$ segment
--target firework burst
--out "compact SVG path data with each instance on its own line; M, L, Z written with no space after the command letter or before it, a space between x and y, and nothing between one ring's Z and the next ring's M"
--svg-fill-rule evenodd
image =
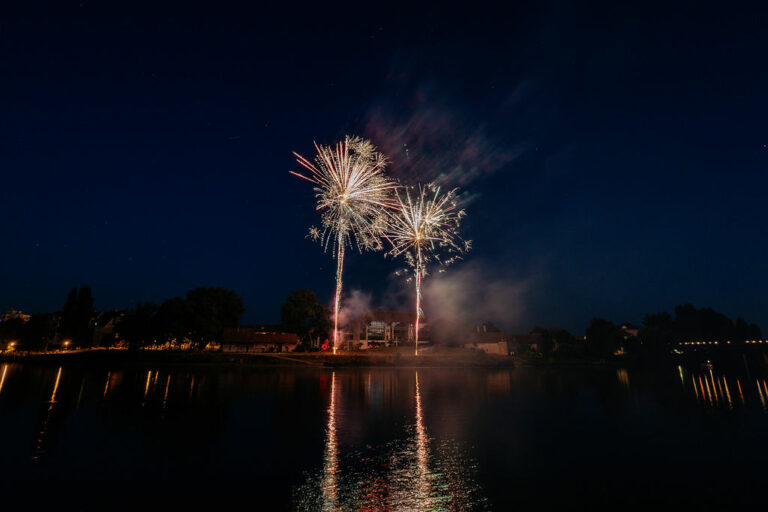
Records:
M391 203L391 193L395 185L386 177L384 170L386 163L384 156L368 141L358 137L348 137L334 146L324 146L314 143L317 154L313 162L294 152L298 162L309 174L294 172L290 173L315 184L316 210L321 213L321 228L310 227L309 237L320 242L326 251L330 246L337 261L336 288L334 303L334 320L333 349L335 354L338 346L338 318L342 287L342 273L346 247L356 246L360 252L364 250L377 250L382 248L381 237L387 224L384 211Z
M388 216L388 224L386 236L392 247L387 254L394 257L403 256L413 272L412 276L415 281L416 296L415 352L418 356L419 326L423 313L421 307L421 289L422 279L428 274L427 269L429 264L447 265L458 259L470 249L471 242L461 240L459 233L460 220L465 216L465 211L458 206L456 189L443 193L439 186L427 185L414 190L407 188L395 194L395 204Z

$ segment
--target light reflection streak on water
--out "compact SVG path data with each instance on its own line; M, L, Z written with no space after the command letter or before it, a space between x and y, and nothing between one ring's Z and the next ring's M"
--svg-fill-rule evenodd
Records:
M141 405L143 406L146 404L146 400L148 395L150 382L152 373L152 371L148 371L145 386L143 400Z
M337 493L338 451L336 431L336 373L333 371L331 379L330 401L328 409L328 420L326 432L326 448L324 458L323 478L321 483L323 510L335 510L338 508Z
M745 399L742 390L741 384L739 379L736 380L737 384L737 387L739 392L740 398L742 402L742 405L745 405Z
M705 391L704 384L700 375L698 377L699 385L702 395L703 398L705 402L709 401L708 398L707 394Z
M424 424L420 389L418 371L416 371L415 376L416 422L416 433L417 449L416 453L419 478L417 494L425 507L430 508L429 503L424 501L430 496L430 485L428 477L428 441Z
M162 408L165 409L167 405L169 389L170 382L171 378L171 374L169 373L167 377L164 395L163 399Z
M56 397L62 373L62 367L59 367L50 399L44 416L41 422L37 438L35 442L34 452L32 458L33 461L39 461L42 455L46 453L46 449L45 447L50 423L56 402Z
M112 377L112 372L107 372L107 382L108 383L104 384L104 393L102 396L102 398L107 398L107 394L109 391L109 379L113 378Z
M697 387L695 378L692 374L691 378L692 378L694 393L695 391L695 396L698 403L699 400L699 396L698 387Z
M711 381L712 383L712 390L714 397L714 402L718 404L719 404L719 397L717 391L717 387L712 374L712 370L710 368L709 373L709 380L705 375L705 382ZM708 386L708 391L709 389L709 384Z
M725 374L716 377L712 368L708 368L700 373L689 372L678 366L678 372L681 377L681 387L686 392L692 383L693 391L696 402L702 404L708 408L713 408L733 411L738 405L746 406L746 398L745 393L749 392L748 381L754 381L762 411L768 414L768 378L759 378L751 376L741 377L732 376L729 384L729 377ZM742 387L741 378L746 378L747 390ZM690 373L690 381L688 385L684 384Z
M627 370L623 368L619 368L621 369L617 369L617 378L619 382L627 388L629 388L629 378Z
M730 409L733 409L733 404L730 392L728 387L727 380L725 376L723 376L722 379L724 386Z
M103 394L103 398L106 398L108 393L111 376L111 371L109 371L107 377L106 382Z
M724 392L723 379L721 378L717 381L718 383L718 390L719 388L721 398L724 404L727 397L725 391Z
M2 392L2 391L6 377L7 372L8 368L8 364L7 363L3 365L2 374L0 377L0 392Z
M62 367L59 367L51 397L49 403L51 404L55 403L56 394L58 389L62 372Z
M724 395L721 383L719 380L715 380L712 370L710 368L710 377L713 383L713 387L717 386L717 391L719 391L719 396L718 403L720 402L719 401L724 399Z

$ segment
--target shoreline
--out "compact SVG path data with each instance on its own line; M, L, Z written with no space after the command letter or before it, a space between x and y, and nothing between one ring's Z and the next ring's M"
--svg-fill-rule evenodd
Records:
M605 361L584 359L564 360L548 360L489 354L474 351L452 350L415 356L406 352L380 352L376 353L342 352L336 355L325 353L257 353L245 354L214 352L162 351L148 350L134 351L97 348L77 351L19 354L0 354L0 364L13 363L46 366L74 366L86 368L107 369L125 367L153 367L263 368L302 368L325 369L384 368L504 369L521 368L582 368L601 369L633 366L632 361Z
M101 368L138 365L236 367L348 368L380 367L385 368L510 368L521 365L521 361L513 357L479 353L425 354L417 356L395 353L364 354L356 353L340 353L336 355L319 353L269 353L245 354L213 352L159 351L137 351L96 349L83 351L19 354L0 354L0 363L19 363L24 364L81 366Z

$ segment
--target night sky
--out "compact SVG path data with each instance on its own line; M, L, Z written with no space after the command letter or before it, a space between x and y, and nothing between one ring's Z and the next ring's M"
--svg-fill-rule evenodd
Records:
M767 13L692 3L685 8L655 4L535 2L497 11L466 4L462 10L375 9L379 4L359 4L347 10L307 10L289 2L283 12L261 9L256 2L165 5L82 1L51 6L5 5L0 13L0 310L16 307L28 312L60 310L71 287L89 283L99 309L128 308L140 300L160 301L201 285L231 287L245 299L245 322L278 322L280 306L291 289L310 288L330 304L335 262L305 235L317 221L311 186L287 173L298 168L291 151L312 155L312 142L331 143L349 133L367 136L390 156L392 174L405 182L433 180L461 188L468 213L462 230L475 246L465 261L432 278L446 281L459 304L488 304L488 313L472 311L478 321L491 319L514 331L526 331L535 325L561 326L581 334L592 316L639 323L644 315L690 301L768 327L768 31ZM370 294L372 306L391 306L409 299L403 283L391 274L399 265L369 252L348 258L346 288Z

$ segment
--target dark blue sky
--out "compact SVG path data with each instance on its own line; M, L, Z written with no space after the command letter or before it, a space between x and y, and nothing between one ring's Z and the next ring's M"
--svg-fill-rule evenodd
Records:
M291 289L308 287L330 302L334 261L303 235L316 220L310 187L286 172L296 168L291 151L310 154L313 140L327 144L349 133L366 135L392 158L392 173L407 182L437 178L462 187L468 199L465 233L475 244L466 261L434 279L455 279L452 298L468 283L467 301L493 304L486 316L518 331L540 324L559 325L581 333L592 316L639 322L643 316L688 301L768 326L768 178L768 17L765 12L699 4L674 7L643 2L637 6L556 2L523 4L503 10L376 10L362 5L349 9L267 11L250 4L170 5L79 1L51 7L5 6L0 13L0 310L15 306L29 312L59 309L70 287L90 283L99 309L127 308L139 300L160 301L202 284L234 288L246 300L246 322L278 321L280 305ZM396 266L375 253L349 258L347 287L371 293L374 306L405 300L401 283L389 275Z

